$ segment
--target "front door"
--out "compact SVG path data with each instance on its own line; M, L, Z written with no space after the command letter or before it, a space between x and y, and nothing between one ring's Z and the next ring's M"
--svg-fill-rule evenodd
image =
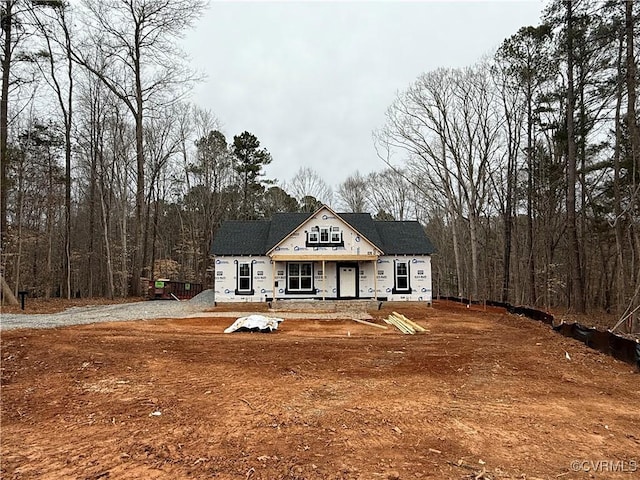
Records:
M357 266L343 266L345 265L339 267L339 289L338 294L339 298L357 298Z

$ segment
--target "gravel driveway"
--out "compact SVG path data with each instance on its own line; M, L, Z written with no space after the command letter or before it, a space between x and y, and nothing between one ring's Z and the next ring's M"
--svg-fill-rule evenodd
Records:
M253 314L256 311L242 311L242 304L237 311L205 312L215 306L213 290L205 290L190 300L184 301L159 300L119 304L76 307L54 314L0 314L0 331L21 328L51 328L90 323L139 320L162 318L225 317L236 318ZM353 319L370 320L373 318L366 312L353 312L349 311L328 313L312 312L296 312L276 311L265 315L285 319L314 319L318 320Z
M101 305L81 307L74 307L59 313L51 314L0 314L0 330L5 330L21 328L51 328L64 326L102 322L124 321L163 318L181 318L190 316L214 307L214 294L212 290L205 290L190 300L184 301L161 300L107 305Z

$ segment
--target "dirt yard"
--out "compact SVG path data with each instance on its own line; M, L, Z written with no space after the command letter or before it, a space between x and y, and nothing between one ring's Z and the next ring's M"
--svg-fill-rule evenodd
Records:
M631 367L557 334L547 326L494 309L490 311L437 301L433 309L422 305L388 304L371 315L377 318L396 310L431 330L426 334L412 336L347 321L285 320L277 333L221 333L233 321L229 317L108 323L42 330L13 330L2 333L1 459L0 476L4 479L180 479L184 478L253 479L536 479L638 478L640 467L640 375Z

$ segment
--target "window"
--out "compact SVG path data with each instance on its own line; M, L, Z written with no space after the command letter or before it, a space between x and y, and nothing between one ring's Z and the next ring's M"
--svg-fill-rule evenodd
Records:
M323 243L329 243L329 228L327 227L321 227L320 230L320 242Z
M339 226L314 226L307 233L306 247L317 247L319 246L328 247L344 246L343 235Z
M287 290L291 292L309 292L313 291L313 272L312 263L289 263L288 266Z
M395 283L393 293L399 293L401 292L406 293L411 291L409 283L409 266L408 262L402 261L395 261Z
M248 294L252 295L254 293L252 287L252 265L246 261L242 263L238 263L237 278L237 285L236 294Z

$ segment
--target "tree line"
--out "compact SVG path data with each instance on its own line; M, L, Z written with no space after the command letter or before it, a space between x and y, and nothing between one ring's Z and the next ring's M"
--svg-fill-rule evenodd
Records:
M554 1L547 6L539 25L524 27L505 40L495 53L466 68L441 68L424 73L398 94L386 113L386 123L373 133L376 150L387 166L366 176L355 172L333 190L316 171L304 166L287 183L265 178L264 169L273 159L253 133L241 132L227 140L214 114L186 101L198 74L185 63L177 41L206 8L200 0L133 0L80 2L8 0L2 5L2 103L0 123L2 166L2 276L11 291L28 290L37 296L111 296L140 294L139 278L169 277L209 283L209 243L219 224L226 219L257 219L288 211L312 211L324 202L342 211L369 212L383 220L417 219L424 225L439 251L434 258L434 293L551 307L564 306L580 312L597 307L631 319L640 307L640 135L637 112L638 56L637 1Z
M549 4L539 25L524 27L503 42L494 55L464 69L440 69L424 73L399 95L387 111L387 122L375 134L379 156L393 168L403 169L427 206L425 221L440 250L435 289L476 299L488 298L547 307L566 306L579 313L594 308L614 312L630 320L638 314L640 287L640 137L637 112L638 56L637 1L556 1Z

